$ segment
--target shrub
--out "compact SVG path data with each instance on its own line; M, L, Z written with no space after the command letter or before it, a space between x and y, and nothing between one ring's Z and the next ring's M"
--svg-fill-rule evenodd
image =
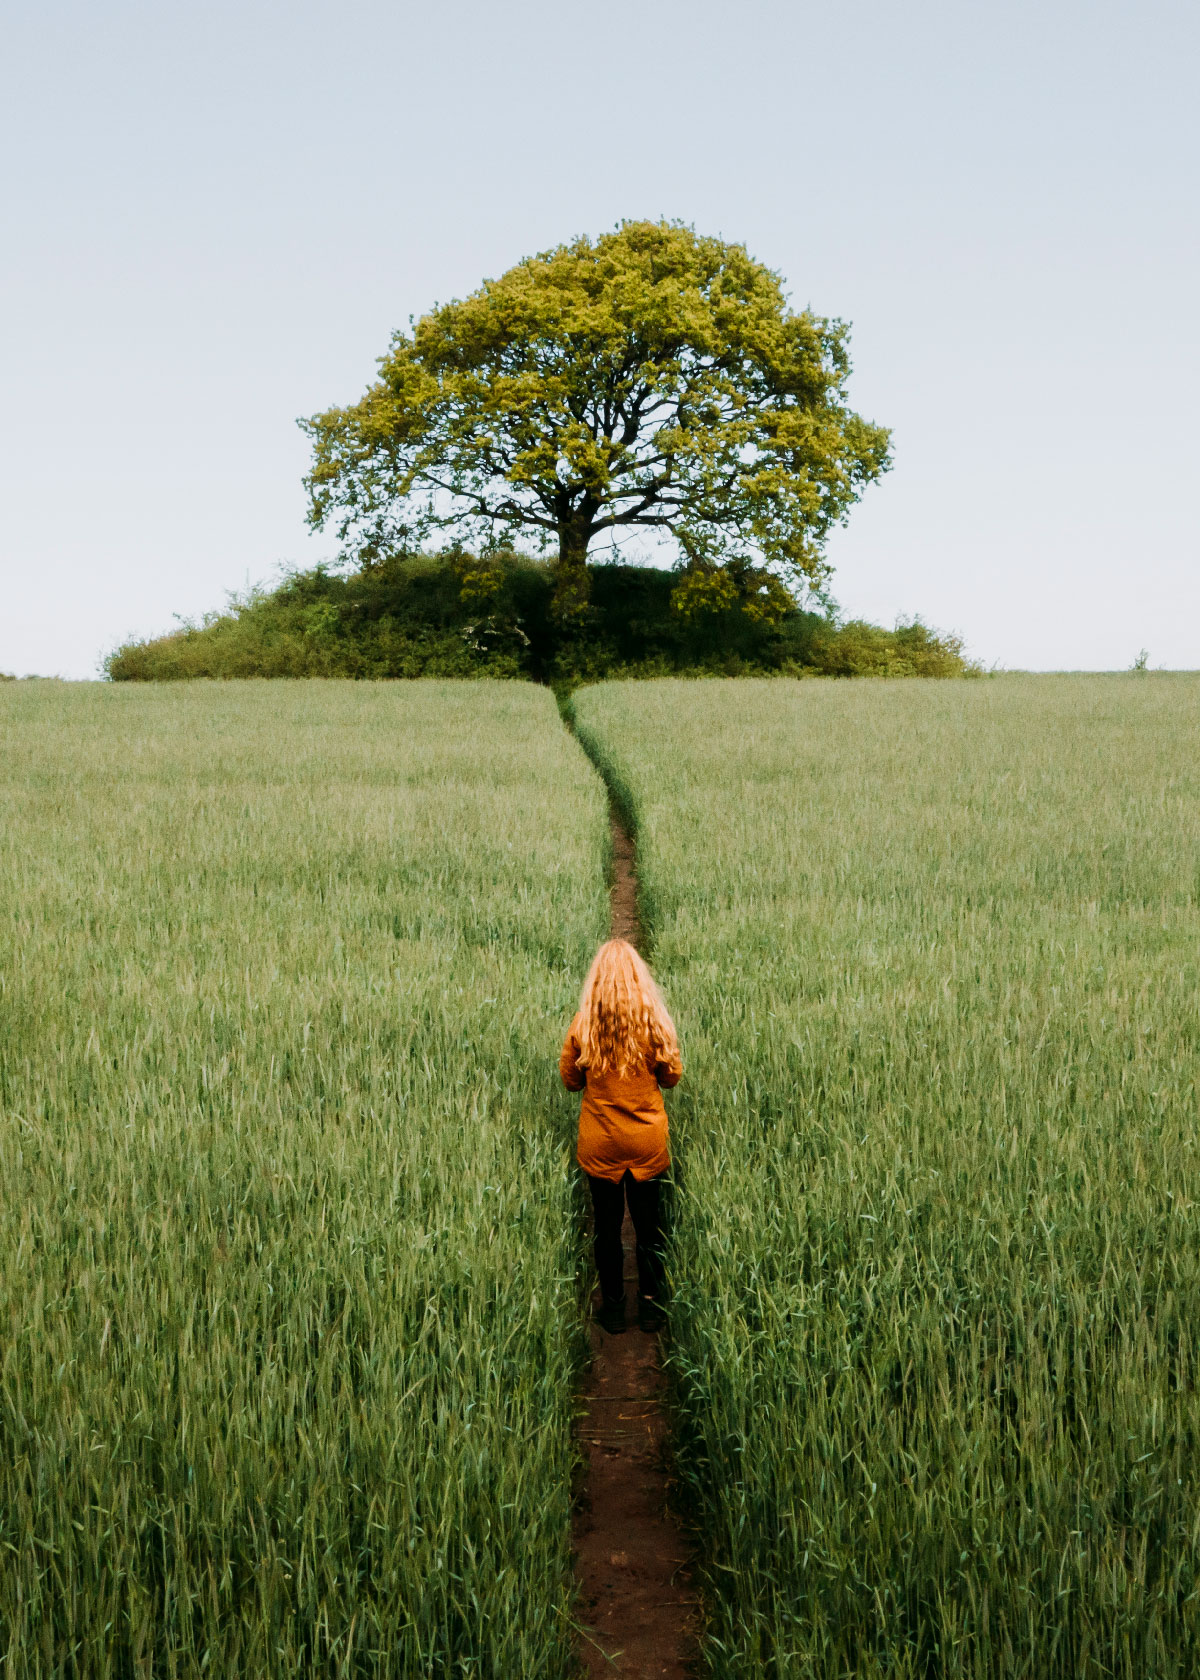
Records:
M934 632L918 618L889 631L856 618L839 627L822 623L813 631L811 662L817 670L833 676L910 676L943 677L978 674L978 668L964 658L962 637Z

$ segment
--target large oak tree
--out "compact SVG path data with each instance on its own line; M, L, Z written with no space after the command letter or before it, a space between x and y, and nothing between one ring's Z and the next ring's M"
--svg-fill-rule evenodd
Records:
M888 463L888 432L850 411L844 394L849 368L846 324L788 308L779 277L736 246L675 223L628 222L594 241L583 238L527 259L465 299L437 307L394 337L377 379L358 403L301 421L315 447L308 479L311 525L335 524L341 540L363 561L415 544L440 529L468 542L529 541L557 552L556 610L567 619L587 604L589 549L595 540L648 528L674 538L679 558L700 586L727 565L764 567L790 584L817 586L826 574L823 540Z

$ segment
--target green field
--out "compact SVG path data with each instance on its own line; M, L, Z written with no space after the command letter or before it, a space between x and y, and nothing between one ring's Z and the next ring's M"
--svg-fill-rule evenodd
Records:
M587 960L606 927L604 790L560 725L550 693L525 684L279 684L152 688L10 683L0 697L0 1009L0 1667L7 1680L53 1677L564 1676L571 1668L569 1551L570 1417L582 1335L569 1170L573 1106L556 1087L555 1056Z
M613 683L575 696L576 719L636 818L644 898L659 975L677 1015L687 1070L674 1120L683 1183L673 1257L678 1466L705 1537L712 1673L733 1676L1183 1680L1200 1672L1200 1154L1196 1108L1200 1039L1200 679L1006 678L970 684Z
M6 1680L333 1676L564 1680L574 1671L569 1543L572 1397L584 1352L580 1229L571 1168L575 1104L557 1088L556 1053L589 957L607 928L605 793L543 689L521 683L276 683L146 686L5 684L0 697L0 1428L0 1669ZM637 822L643 909L686 1061L671 1112L680 1180L671 1258L675 1478L700 1545L707 1670L720 1680L1190 1680L1200 1669L1200 1126L1200 677L1151 675L960 682L672 681L602 685L574 695L578 731Z

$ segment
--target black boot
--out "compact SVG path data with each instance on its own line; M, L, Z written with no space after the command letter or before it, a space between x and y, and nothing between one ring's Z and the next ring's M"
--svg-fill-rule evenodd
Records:
M666 1316L658 1302L652 1297L639 1294L638 1303L638 1328L646 1333L656 1333L662 1329L666 1322Z
M620 1334L626 1330L625 1313L625 1301L623 1296L614 1301L604 1300L596 1314L596 1320L608 1334Z

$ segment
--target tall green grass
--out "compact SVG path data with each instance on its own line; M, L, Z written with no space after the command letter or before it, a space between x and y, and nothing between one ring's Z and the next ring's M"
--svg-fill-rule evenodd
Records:
M656 964L681 1027L687 1075L674 1111L683 1186L671 1260L678 1466L703 1527L710 1610L706 1655L713 1675L850 1680L1183 1680L1200 1672L1200 1113L1200 679L1151 676L838 685L735 682L608 685L576 696L578 726L633 810Z
M0 1667L8 1680L159 1676L561 1676L571 1671L569 1552L570 1407L580 1336L569 1185L571 1106L556 1089L555 1052L584 964L605 927L603 793L542 690L513 684L294 684L163 688L8 684L0 704L0 1199Z

